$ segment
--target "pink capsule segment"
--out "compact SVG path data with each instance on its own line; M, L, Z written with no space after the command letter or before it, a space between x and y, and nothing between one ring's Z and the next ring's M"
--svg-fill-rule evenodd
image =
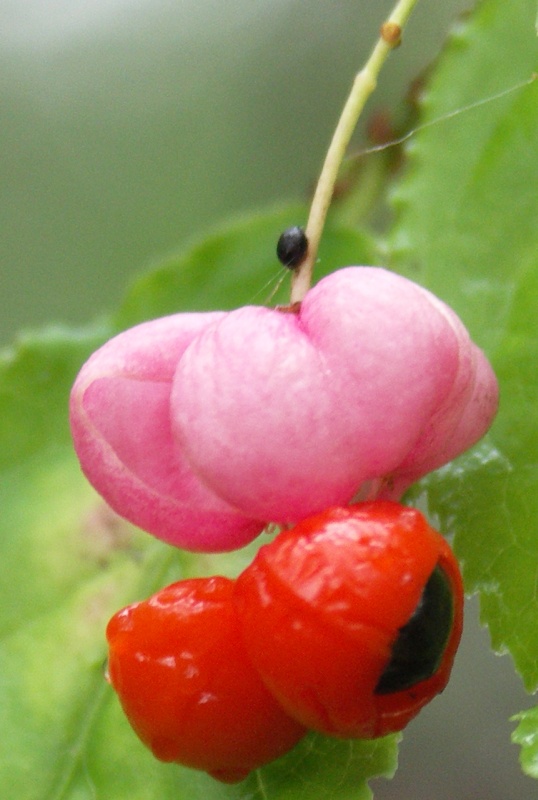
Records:
M489 364L453 311L422 287L398 275L373 267L349 267L330 274L308 292L296 314L263 307L243 307L231 312L180 314L142 324L113 338L84 364L71 393L71 422L77 455L89 480L118 513L162 539L180 547L198 551L234 550L254 538L268 522L292 524L331 505L345 505L357 497L398 499L411 483L470 447L483 436L495 416L498 399L497 381Z

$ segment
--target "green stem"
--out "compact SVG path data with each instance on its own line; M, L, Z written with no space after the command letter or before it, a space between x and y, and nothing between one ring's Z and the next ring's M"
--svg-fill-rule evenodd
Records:
M302 264L296 269L292 282L291 303L300 302L310 287L314 265L316 261L320 241L338 173L348 145L360 115L369 97L376 87L379 73L391 50L399 44L401 32L410 14L418 0L399 0L387 20L381 27L380 37L363 69L356 75L352 89L342 112L328 150L312 202L305 233L308 240L308 253Z

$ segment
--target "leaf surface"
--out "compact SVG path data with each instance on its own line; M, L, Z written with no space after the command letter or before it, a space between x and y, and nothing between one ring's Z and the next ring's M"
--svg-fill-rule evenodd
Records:
M501 401L498 417L487 439L476 450L423 481L414 494L445 533L455 535L455 549L462 561L467 590L480 593L481 620L488 626L495 651L510 652L529 692L538 688L538 447L538 238L535 231L538 212L538 80L530 80L538 62L538 42L535 29L536 7L534 0L488 0L479 5L476 14L457 29L425 92L422 122L429 126L419 131L409 147L410 167L393 194L397 216L390 242L392 264L428 287L453 306L492 360L500 381ZM449 119L441 118L460 108L517 85L521 87ZM536 723L536 715L525 716L526 732ZM523 756L523 763L529 770L530 753Z

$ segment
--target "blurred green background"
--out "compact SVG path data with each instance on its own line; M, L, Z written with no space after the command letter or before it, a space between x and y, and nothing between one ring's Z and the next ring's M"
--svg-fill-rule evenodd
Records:
M0 288L2 301L0 340L7 343L18 330L51 321L85 323L115 302L132 275L210 226L237 213L278 201L303 197L316 177L332 130L355 71L360 67L392 2L366 0L101 0L0 0ZM525 800L536 795L536 784L519 774L516 748L509 745L509 714L528 704L508 659L496 659L487 650L487 635L478 629L475 606L470 604L466 637L450 688L410 727L402 748L400 773L392 784L379 782L375 796L381 800ZM470 4L459 0L423 0L415 11L401 47L387 65L370 109L387 106L397 115L411 79L434 58L456 14Z
M372 45L379 25L392 3L382 0L175 0L0 0L0 266L2 306L0 340L7 341L16 329L52 320L83 322L117 298L133 273L211 224L238 212L288 198L302 198L318 173L330 135L352 79ZM406 34L406 41L386 67L373 106L398 107L411 79L435 55L456 12L467 5L461 0L424 1L417 9Z

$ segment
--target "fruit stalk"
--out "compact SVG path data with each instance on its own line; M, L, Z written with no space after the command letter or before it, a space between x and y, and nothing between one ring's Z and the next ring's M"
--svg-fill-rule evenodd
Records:
M401 33L415 5L418 0L399 0L388 18L381 27L380 37L364 67L357 74L337 125L325 159L312 202L306 229L306 235L309 243L306 257L294 274L291 291L291 303L300 302L310 287L314 265L316 261L319 244L338 173L348 145L360 115L368 99L376 87L379 73L391 50L400 45Z

